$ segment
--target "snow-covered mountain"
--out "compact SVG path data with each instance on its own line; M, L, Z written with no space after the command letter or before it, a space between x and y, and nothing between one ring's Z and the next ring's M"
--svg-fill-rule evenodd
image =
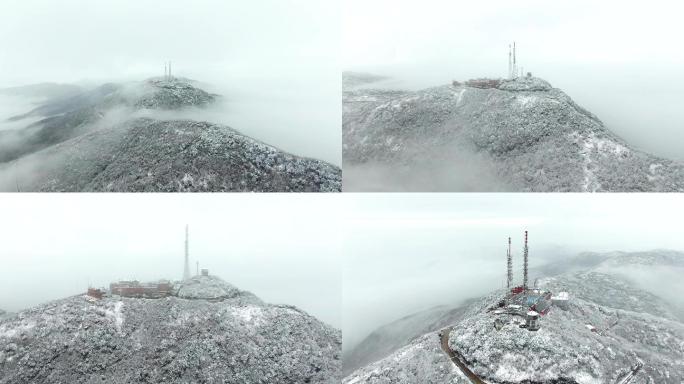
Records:
M335 383L340 381L341 349L341 332L292 306L266 304L252 294L238 289L216 277L199 276L173 287L176 295L160 299L146 299L106 296L100 300L80 295L53 302L20 312L15 317L0 320L0 383L168 383L213 382L249 383Z
M16 116L12 120L40 119L24 128L0 131L0 190L10 191L341 191L341 170L336 166L317 160L297 156L260 142L226 126L197 121L159 118L158 111L179 111L189 108L203 108L219 97L194 86L190 80L153 78L146 81L122 84L106 84L70 97L55 98L22 115Z
M452 324L460 320L466 314L470 300L462 305L453 307L449 306L439 306L407 316L378 328L352 349L343 353L343 374L347 375L357 369L379 360L408 344L424 334L436 329L440 329L447 324Z
M594 115L576 104L571 98L542 79L532 77L500 82L497 86L482 88L458 83L417 91L385 90L347 85L343 94L343 157L345 172L345 188L356 190L372 189L447 190L576 191L684 191L684 164L653 156L633 148L613 133ZM387 185L377 185L377 178L384 179ZM414 180L414 186L400 179ZM344 84L356 84L348 79Z
M684 254L670 251L653 252L603 254L605 260L591 267L537 280L537 287L557 293L563 291L569 292L570 300L566 308L554 305L546 316L540 318L540 331L532 332L518 326L523 319L517 316L496 314L491 308L496 308L506 291L500 290L458 308L462 313L457 320L440 322L438 316L413 326L412 340L383 359L359 368L344 379L345 383L473 383L452 361L445 348L455 351L462 364L484 383L680 383L684 378L684 320L676 309L676 304L636 286L633 281L609 272L613 265L623 266L684 268ZM375 332L383 336L377 340L380 350L391 342L386 338L397 337L397 333L386 332L393 326L402 328L402 335L406 335L412 327L405 321L399 321ZM365 349L371 348L373 339L369 338ZM425 319L432 310L419 315ZM422 333L428 323L433 328ZM666 291L669 287L664 283L661 288ZM494 325L502 320L499 329Z

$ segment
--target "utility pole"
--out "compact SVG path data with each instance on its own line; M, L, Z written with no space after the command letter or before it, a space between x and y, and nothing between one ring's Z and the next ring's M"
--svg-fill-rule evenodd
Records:
M189 229L188 225L186 225L185 248L185 258L184 271L183 280L187 280L190 279L189 255Z
M523 269L524 267L523 274L523 287L524 291L527 291L528 287L528 231L525 231L524 248L524 262Z

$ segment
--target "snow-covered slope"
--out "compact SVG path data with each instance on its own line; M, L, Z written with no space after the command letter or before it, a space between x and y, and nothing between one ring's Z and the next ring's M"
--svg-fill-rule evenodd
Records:
M87 133L20 159L10 164L0 165L0 188L13 191L111 191L188 192L235 191L328 192L341 190L341 172L339 168L318 160L295 156L241 134L230 128L209 123L184 120L161 121L147 118L140 118Z
M164 110L201 109L215 100L216 96L196 87L189 80L152 78L145 81L122 84L106 84L71 97L54 99L15 119L43 117L23 129L0 131L0 190L5 191L314 191L341 191L341 169L319 160L298 157L243 135L231 128L205 122L182 120L159 120L155 111Z
M348 374L357 369L388 356L393 352L410 343L417 338L429 332L460 320L465 314L468 307L472 301L468 301L456 307L440 306L410 315L376 329L359 344L349 351L344 353L343 360L343 374Z
M190 290L192 297L215 297L217 290L230 294L221 300L188 299L177 297L158 299L138 299L113 296L97 300L80 295L56 301L19 313L13 318L0 321L0 383L201 383L337 383L340 379L341 333L295 307L266 304L248 292L240 291L214 277L197 279L184 283L180 290Z
M245 295L237 289L237 288L217 277L213 276L201 276L195 276L190 279L181 282L174 286L175 293L178 297L188 299L207 299L205 300L230 299L240 295Z
M554 305L548 314L540 319L541 330L533 333L518 326L517 321L523 321L519 316L495 314L488 309L497 306L505 291L497 291L468 305L463 318L451 324L448 336L448 347L458 352L470 370L487 383L615 383L635 370L631 383L680 383L684 378L684 323L673 311L672 303L637 287L633 283L605 271L610 264L681 267L684 263L684 254L670 251L656 251L637 253L612 253L599 265L589 268L539 280L538 286L553 292L568 291L571 299L566 309ZM433 382L470 383L461 370L454 365L440 345L440 331L449 326L443 323L441 329L434 329L410 342L387 357L357 370L342 380L347 383L418 383ZM496 319L505 320L506 324L498 331L494 325ZM587 325L594 326L598 332L592 332Z
M349 88L343 94L343 157L345 169L377 168L378 164L396 167L411 167L411 172L431 174L434 168L445 168L441 178L474 172L481 175L468 180L460 188L475 190L504 189L518 191L684 191L684 165L644 153L631 147L605 127L598 118L575 103L564 93L539 78L522 78L514 81L505 81L497 88L480 89L463 85L449 85L417 91L407 91ZM370 186L363 180L351 180L348 184L357 190ZM449 189L449 185L437 184L436 188ZM344 177L354 177L358 172L351 172ZM493 186L489 178L494 179L499 185ZM390 188L399 184L390 180ZM424 184L412 188L426 188Z

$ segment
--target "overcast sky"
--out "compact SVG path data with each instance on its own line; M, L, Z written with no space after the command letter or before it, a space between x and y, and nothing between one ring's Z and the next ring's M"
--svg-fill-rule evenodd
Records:
M341 13L339 1L297 0L263 0L245 1L199 0L190 2L175 0L104 0L95 2L87 0L23 0L3 3L0 15L0 88L42 82L75 82L87 84L99 84L106 81L139 80L164 74L164 62L171 59L174 74L208 83L214 91L226 96L226 115L221 122L286 150L339 164L341 155L339 42Z
M369 71L401 78L399 85L417 88L447 84L453 79L465 79L477 77L505 77L508 69L508 43L517 41L519 65L569 94L573 99L596 114L615 132L637 147L668 157L684 160L684 97L682 92L684 81L681 70L684 65L684 50L680 49L684 28L681 5L677 2L661 0L649 1L593 1L587 0L552 2L537 0L506 1L488 0L470 2L443 0L404 1L389 0L344 0L343 7L342 66L346 70Z
M501 287L505 283L507 237L512 236L515 278L520 280L521 258L524 231L528 229L530 238L530 267L534 268L559 258L572 256L580 252L639 251L665 248L684 251L681 218L684 214L684 200L678 194L500 194L350 194L344 227L343 327L344 349L350 349L376 328L406 315L438 305L457 305L464 299L475 298ZM665 283L665 275L661 275L660 286ZM680 293L684 286L680 281L678 287Z
M163 278L177 280L182 277L184 254L184 228L187 222L190 226L190 259L193 272L197 261L210 272L241 289L251 291L266 302L295 305L339 329L341 322L341 280L339 215L336 210L338 205L332 195L288 194L5 194L0 201L2 244L0 255L0 308L13 311L84 292L88 286L107 286L111 281L134 278L144 281Z

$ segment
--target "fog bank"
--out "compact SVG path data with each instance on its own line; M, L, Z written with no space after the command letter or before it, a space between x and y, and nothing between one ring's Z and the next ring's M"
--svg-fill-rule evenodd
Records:
M150 77L163 75L165 62L171 61L174 75L200 81L214 92L224 95L225 102L206 114L211 119L230 126L250 136L295 154L321 159L337 165L341 164L340 129L339 3L310 0L266 0L239 3L214 0L204 0L191 3L156 0L142 2L105 0L95 4L85 0L67 0L58 3L44 0L28 0L4 5L0 17L0 44L3 48L0 63L0 88L39 83L47 81L92 87L108 82L140 81ZM28 112L21 104L10 108L0 107L1 116Z
M636 147L666 158L684 160L684 113L681 108L684 79L679 73L684 61L684 54L678 49L680 36L684 35L684 25L677 19L680 13L678 4L662 0L648 3L636 2L593 2L586 0L569 3L551 3L538 0L528 0L513 3L496 0L472 3L431 0L419 2L381 0L370 3L359 0L348 0L343 5L342 69L392 76L396 79L390 86L417 89L446 84L453 79L462 80L479 77L506 77L508 68L508 44L516 40L519 66L563 90L578 103L598 116L614 132Z
M680 236L677 218L684 214L684 201L676 195L580 194L392 194L388 195L354 194L350 196L344 225L343 348L348 351L375 329L404 316L439 305L457 305L466 299L480 296L505 284L507 237L512 236L515 280L521 282L523 233L527 229L530 235L530 265L531 271L556 260L561 261L581 252L644 251L663 248L684 251L684 239Z

